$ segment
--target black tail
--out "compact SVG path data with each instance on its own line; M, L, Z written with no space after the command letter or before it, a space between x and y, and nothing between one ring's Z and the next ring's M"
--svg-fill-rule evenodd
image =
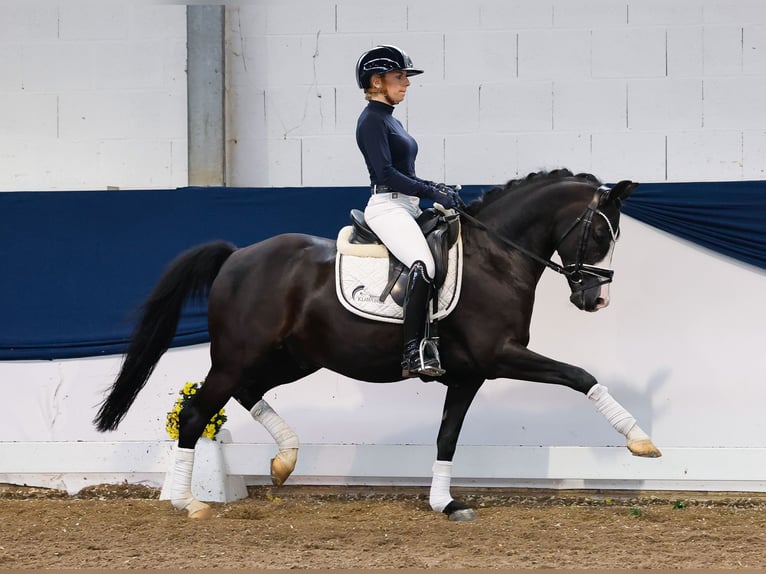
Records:
M125 358L119 374L94 420L94 424L99 431L115 430L147 381L161 357L167 351L174 336L184 302L191 297L201 298L206 296L212 284L224 263L237 247L229 243L220 241L197 246L183 253L172 261L143 305L140 319L129 344Z

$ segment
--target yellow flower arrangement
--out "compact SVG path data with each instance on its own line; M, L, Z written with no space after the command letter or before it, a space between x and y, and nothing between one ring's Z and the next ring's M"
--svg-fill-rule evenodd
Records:
M166 430L169 437L174 440L177 440L179 436L179 417L182 410L197 393L199 389L199 384L195 382L187 382L181 390L172 410L167 413L166 422ZM211 418L204 430L202 436L209 439L214 440L220 429L227 420L224 407Z

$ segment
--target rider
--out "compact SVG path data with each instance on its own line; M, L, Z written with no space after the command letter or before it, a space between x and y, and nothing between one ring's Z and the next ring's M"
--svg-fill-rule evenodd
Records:
M381 45L363 53L356 63L356 77L359 88L363 89L368 104L360 115L357 123L356 138L370 175L371 195L364 212L367 223L393 255L409 268L403 311L403 337L404 345L402 367L404 377L422 375L438 377L444 373L437 356L423 357L420 348L425 335L428 307L433 291L432 281L435 271L434 261L426 241L415 219L420 215L419 198L429 199L449 209L463 204L455 188L416 177L414 165L418 149L417 142L393 116L394 106L404 100L410 77L424 72L415 68L409 56L399 48L389 45Z

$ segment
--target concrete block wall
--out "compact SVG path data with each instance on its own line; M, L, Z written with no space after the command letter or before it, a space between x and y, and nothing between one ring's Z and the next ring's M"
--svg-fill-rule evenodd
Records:
M395 112L421 144L417 170L422 177L466 184L498 183L539 169L566 166L610 180L681 181L766 178L766 3L756 0L395 0L384 5L355 0L259 0L227 6L227 179L229 185L300 186L364 185L367 175L354 140L355 121L365 102L354 82L353 67L359 53L379 43L394 43L406 49L426 74L414 78L408 98ZM186 7L179 4L11 1L0 5L0 186L0 190L79 189L174 187L187 185L186 92Z
M354 139L355 120L365 103L352 74L359 53L382 42L401 46L426 73L414 78L407 100L394 112L420 143L417 171L424 178L467 184L497 183L543 168L567 166L577 171L590 171L606 181L627 178L645 182L766 179L766 29L766 1L750 0L395 0L384 4L346 0L267 0L227 7L227 35L229 99L228 178L229 185L306 186L365 185L367 175Z
M186 7L145 3L80 2L31 2L13 1L0 3L0 191L123 188L161 188L182 186L187 184L186 96Z

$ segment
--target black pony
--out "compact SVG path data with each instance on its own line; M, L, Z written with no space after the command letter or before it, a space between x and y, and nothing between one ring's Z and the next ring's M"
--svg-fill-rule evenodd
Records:
M342 308L336 295L334 281L336 241L302 234L282 234L241 249L222 241L194 247L173 260L148 298L120 372L94 421L99 431L115 430L172 340L186 298L207 296L212 366L197 397L182 411L171 495L173 505L195 517L210 516L210 507L191 496L191 474L195 445L210 417L233 397L269 430L280 449L271 466L273 482L280 485L295 468L299 443L296 435L262 398L267 391L325 368L361 381L381 383L401 380L401 326L362 318ZM485 379L505 378L563 385L586 395L615 428L626 437L629 450L637 456L660 457L660 453L632 416L585 370L537 354L527 348L536 286L546 266L564 275L572 288L571 302L584 311L595 311L607 305L611 270L595 266L609 256L618 235L621 204L638 184L623 180L610 189L588 174L574 175L566 169L534 174L490 191L461 210L463 255L462 292L455 310L439 322L440 350L446 374L437 380L447 388L430 493L430 505L453 520L472 520L475 511L450 496L451 463L466 412ZM558 253L563 265L549 261L554 252Z

